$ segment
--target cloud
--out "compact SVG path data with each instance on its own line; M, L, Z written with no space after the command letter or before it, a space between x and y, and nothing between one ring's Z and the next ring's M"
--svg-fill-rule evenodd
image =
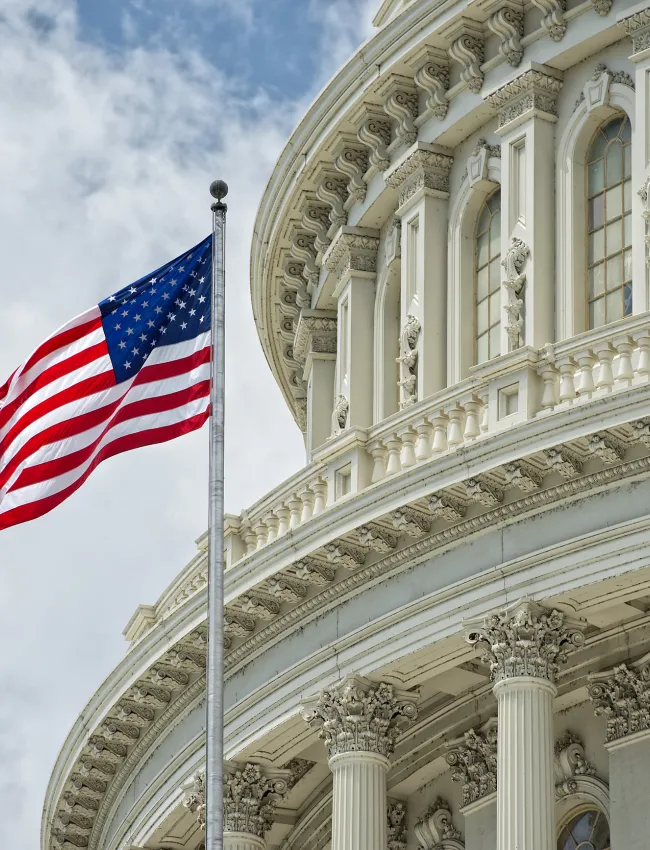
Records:
M256 209L271 168L305 104L270 98L263 88L252 91L191 47L166 49L160 41L109 47L83 40L74 0L3 0L0 22L3 59L0 74L0 228L3 250L0 272L0 381L10 373L48 333L107 294L136 279L202 239L210 227L208 184L217 176L229 181L226 501L228 510L238 513L304 463L303 443L264 359L252 321L249 291L249 248ZM103 463L79 492L46 518L0 534L0 621L2 701L0 717L0 845L17 850L35 850L47 780L64 738L86 702L127 649L119 632L139 603L152 603L193 554L193 541L207 526L207 431L125 455ZM325 8L319 50L321 74L328 74L353 49L360 18L371 3L335 0ZM194 0L212 5L213 13L254 14L253 0Z
M309 0L308 13L319 24L321 31L319 50L320 84L324 85L331 75L348 60L361 41L367 40L373 33L372 19L379 6L379 0L330 0L326 5L320 0Z

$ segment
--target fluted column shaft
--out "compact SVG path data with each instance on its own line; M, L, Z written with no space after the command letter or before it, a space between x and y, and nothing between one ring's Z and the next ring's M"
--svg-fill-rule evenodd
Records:
M224 850L263 850L266 846L264 839L260 838L249 833L228 832L224 832L223 841Z
M555 828L553 700L556 692L555 686L547 680L528 676L521 676L498 681L494 689L498 701L497 802L497 850L554 850L556 845Z
M387 847L387 817L386 776L390 761L380 754L365 752L350 752L334 756L329 763L333 776L333 793L332 850L376 850Z

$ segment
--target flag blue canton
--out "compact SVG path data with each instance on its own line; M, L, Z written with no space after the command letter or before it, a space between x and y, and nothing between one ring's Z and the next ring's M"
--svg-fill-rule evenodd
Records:
M156 347L169 345L192 339L210 329L211 309L211 273L212 239L211 235L196 246L150 274L122 289L99 304L105 336L117 383L130 379L141 369L149 355Z

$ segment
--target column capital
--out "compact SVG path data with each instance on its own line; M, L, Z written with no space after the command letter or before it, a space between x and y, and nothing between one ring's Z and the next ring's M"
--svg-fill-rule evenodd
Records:
M300 314L295 333L293 346L295 359L299 362L305 362L310 354L335 354L337 349L337 313L332 311L314 310L303 309Z
M645 53L650 47L650 5L644 9L638 10L633 14L622 18L619 18L617 22L619 27L624 30L626 34L632 38L633 49L631 59L633 61L637 61L645 57Z
M276 802L287 792L291 775L290 771L269 769L253 763L225 762L224 767L223 785L224 809L224 832L244 834L262 839L271 827L274 821ZM201 770L183 783L183 805L196 815L200 827L205 830L205 770Z
M454 159L448 150L427 143L416 142L385 176L387 184L399 193L398 211L415 195L421 191L439 193L447 197L450 190L450 174Z
M451 766L452 781L462 782L463 806L469 805L495 792L497 785L497 734L498 722L496 718L491 718L483 726L469 730L462 736L447 743L446 761Z
M323 690L318 697L306 702L302 710L303 717L310 725L319 729L319 736L325 741L330 759L345 753L372 753L388 758L392 755L399 732L409 723L417 719L416 694L400 690L386 683L375 684L361 677L349 676L336 686Z
M636 733L650 730L650 654L629 665L624 663L616 666L609 670L589 675L588 692L593 704L594 713L605 718L607 726L606 742L611 743Z
M460 843L461 834L453 825L450 806L444 799L437 797L414 826L414 830L421 847L431 850L445 841L447 847L463 847Z
M566 796L577 793L578 789L577 780L583 777L590 777L596 775L596 770L589 762L586 757L583 744L578 735L568 731L556 741L554 749L555 791L556 799L561 799Z
M356 273L364 277L374 277L377 270L377 252L379 244L378 232L368 228L346 226L340 227L323 258L323 263L328 270L335 275L338 281L336 288L340 287L351 273Z
M568 617L556 610L549 610L531 601L518 602L502 611L486 617L480 625L470 625L467 635L467 642L482 651L483 660L488 663L495 683L515 677L533 677L546 680L553 684L560 664L565 662L569 651L585 644L582 630L586 624Z
M561 72L536 63L530 63L523 72L485 97L485 101L498 112L498 124L497 135L501 135L516 127L528 118L537 116L552 122L557 121L557 96L563 85Z

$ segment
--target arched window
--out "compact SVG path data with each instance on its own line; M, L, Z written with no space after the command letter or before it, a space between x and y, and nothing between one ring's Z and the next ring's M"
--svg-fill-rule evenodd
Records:
M610 831L607 819L603 813L597 809L591 808L583 809L573 814L571 818L561 831L557 846L558 850L611 850Z
M476 363L482 363L500 354L501 289L500 256L500 189L486 199L478 215L476 231L475 288L475 303Z
M587 223L588 243L587 252L588 282L588 328L597 328L632 314L631 185L631 125L627 116L617 116L600 127L590 145L587 158Z

